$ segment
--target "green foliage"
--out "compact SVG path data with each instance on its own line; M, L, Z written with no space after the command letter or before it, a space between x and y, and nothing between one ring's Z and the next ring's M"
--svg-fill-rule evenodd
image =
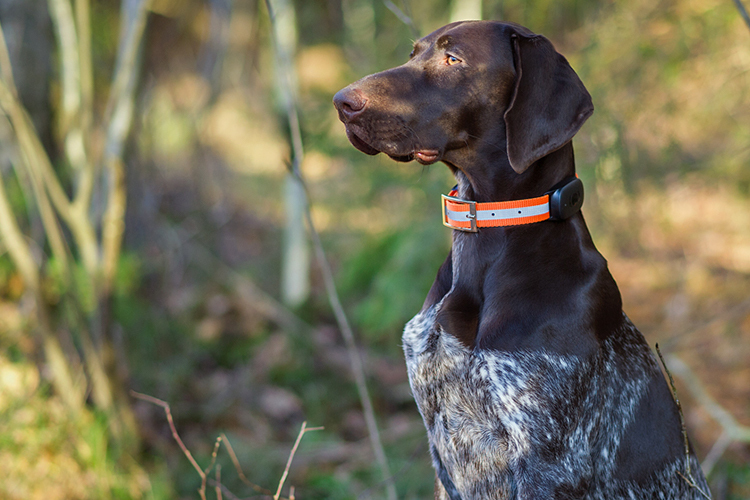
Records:
M135 252L123 252L120 256L113 285L114 290L114 294L124 297L131 295L137 292L139 286L141 285L143 264L141 256Z
M106 417L86 410L75 416L71 415L58 398L50 395L47 387L36 388L34 383L25 387L28 392L14 394L2 386L3 397L0 406L0 463L4 479L0 483L0 497L10 500L34 498L96 500L103 498L165 500L171 497L164 475L160 475L156 468L148 475L131 459L122 460L109 446L109 423ZM0 378L19 372L34 373L35 368L27 363L15 363L11 365L0 355Z
M412 228L381 237L367 239L360 250L343 263L340 280L342 290L351 304L355 304L354 311L356 322L375 343L397 346L396 340L403 326L420 308L438 269L446 257L449 247L449 232L439 224L417 224Z
M88 273L80 262L72 263L67 267L54 257L49 257L46 268L46 278L43 283L46 298L51 304L56 304L62 300L65 294L69 294L76 299L76 305L80 307L80 312L87 316L93 313L97 307L96 299Z
M305 487L300 489L299 494L307 498L324 498L334 500L347 500L351 498L352 484L344 478L338 478L329 471L325 470L319 470L311 474Z

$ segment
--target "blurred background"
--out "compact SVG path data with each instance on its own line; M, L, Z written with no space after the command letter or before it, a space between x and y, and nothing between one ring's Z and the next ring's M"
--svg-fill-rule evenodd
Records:
M305 499L387 498L387 486L373 452L344 341L331 308L304 219L304 192L289 178L288 167L298 168L307 181L314 223L320 233L342 301L355 332L393 481L399 498L430 498L434 480L422 424L410 395L400 345L401 327L419 308L450 245L450 232L439 223L439 195L454 184L446 167L403 164L361 154L349 144L331 103L334 92L360 77L405 62L414 40L454 19L481 18L514 21L548 37L569 60L593 96L596 111L574 140L579 174L586 188L585 218L622 291L626 310L652 346L658 342L673 369L692 441L709 472L714 498L750 499L750 93L750 31L735 0L465 0L273 0L274 22L262 0L0 0L0 280L0 497L10 499L75 499L272 498L302 422L326 428L303 436L282 495ZM203 494L200 477L173 437L163 407L132 397L131 389L169 403L177 430L201 468L212 467ZM228 443L249 482L238 473ZM215 440L223 435L214 463Z

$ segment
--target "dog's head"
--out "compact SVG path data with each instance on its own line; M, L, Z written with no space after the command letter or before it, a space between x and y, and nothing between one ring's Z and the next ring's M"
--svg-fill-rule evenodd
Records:
M339 117L346 126L348 138L356 148L368 154L384 153L398 161L416 160L425 165L441 160L460 166L456 159L473 149L490 147L505 154L511 167L520 174L533 163L568 143L593 111L591 97L564 57L558 53L547 39L515 24L486 21L450 23L417 41L408 61L401 66L365 77L338 92L333 98Z

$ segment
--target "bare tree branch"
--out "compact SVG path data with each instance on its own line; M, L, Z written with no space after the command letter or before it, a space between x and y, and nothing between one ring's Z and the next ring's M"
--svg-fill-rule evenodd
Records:
M385 482L388 500L397 500L397 494L394 481L390 471L378 429L371 398L367 386L365 373L362 361L356 345L354 334L340 301L331 269L318 233L312 219L307 189L299 166L302 160L302 136L298 120L296 96L290 91L288 92L287 111L288 125L290 129L293 154L293 160L287 166L294 180L298 182L304 197L304 213L312 238L317 260L323 277L329 301L346 344L357 389L374 453ZM273 34L273 43L278 57L291 57L280 46L276 31L276 16L270 0L265 0L271 21ZM289 82L289 75L283 75L281 81Z
M4 34L1 24L0 27L0 80L4 81L8 87L12 95L15 97L17 96L17 90L15 87L12 66L9 53L6 42L5 41Z
M728 433L733 440L744 442L750 442L750 427L744 426L738 423L736 419L724 408L713 399L698 378L685 362L675 355L668 355L667 360L672 370L679 377L685 382L693 396L707 411Z
M149 0L123 0L121 11L121 38L113 80L105 114L105 120L107 135L105 150L105 164L107 157L116 156L121 156L123 144L130 127L132 118L133 98L136 81L138 52L146 24Z
M270 491L260 487L248 481L244 474L234 451L223 433L215 440L210 463L205 469L201 468L179 435L175 426L170 406L167 402L157 398L130 390L131 397L159 406L164 410L172 436L177 443L183 453L201 478L201 487L198 491L202 500L206 500L206 484L214 485L217 498L221 498L222 493L226 494L233 499L238 498L221 484L220 466L216 464L217 455L222 442L224 442L236 469L245 483L253 487L256 491L270 495ZM307 422L303 422L299 433L287 460L285 468L277 487L277 491L273 496L273 500L287 500L280 494L291 467L292 462L303 436L308 432L322 430L324 427L307 427ZM216 479L210 479L209 474L216 465ZM292 500L294 496L294 488L292 487L290 496L288 500Z
M741 0L733 0L733 1L739 12L749 29L750 29L750 16L748 13Z
M691 471L690 456L690 447L682 405L678 397L676 386L674 380L660 349L658 344L656 344L656 350L663 367L668 377L672 392L673 398L677 407L679 415L684 446L685 460L685 469L686 475L678 470L677 473L681 477L693 488L697 490L704 498L711 500L709 495L697 484Z
M95 276L98 266L98 258L96 238L94 230L89 221L87 212L84 207L73 206L63 188L52 166L49 158L34 128L30 118L14 95L12 87L3 80L0 84L0 105L5 111L14 129L20 152L28 168L34 171L34 175L41 180L48 195L57 212L70 228L86 269L91 276Z
M673 398L677 407L680 419L681 431L683 437L683 441L685 456L685 466L688 476L692 476L690 462L690 448L689 443L682 405L678 397L674 380L670 371L665 361L658 344L656 344L656 350L660 360L669 380Z
M85 132L90 131L93 125L93 77L90 10L90 0L75 0L75 11L76 25L78 37L78 47L80 67L80 92L81 96L80 123L81 129ZM87 141L86 136L83 141Z
M706 476L709 476L715 466L723 454L732 443L733 441L725 429L716 441L702 462L701 466Z
M68 249L46 193L42 179L34 171L31 165L32 160L27 150L22 148L19 152L23 164L29 175L32 187L39 210L40 217L44 226L47 237L54 255L60 261L63 269L68 270ZM0 108L4 109L7 117L15 129L20 124L26 123L28 128L32 130L31 119L26 113L19 101L14 79L10 58L4 37L2 26L0 26Z
M68 250L62 233L48 198L43 179L33 167L34 153L27 148L22 147L19 139L19 152L21 163L28 174L37 204L42 222L53 253L61 263L64 269L68 269ZM3 110L17 135L31 133L36 137L30 118L21 105L15 93L15 87L12 80L8 81L5 78L12 78L12 72L9 68L2 73L6 76L0 82L0 109ZM0 45L0 65L1 61L4 47ZM33 137L24 141L27 145L33 141ZM0 38L3 32L0 28Z
M202 479L203 489L201 496L202 500L205 500L205 490L206 474L197 462L190 451L184 443L178 433L172 415L170 406L167 402L149 395L136 392L131 390L130 393L132 397L148 402L161 407L164 410L171 433L173 438L178 445L185 456Z
M69 0L48 0L50 16L54 25L60 59L61 93L60 128L67 148L68 144L67 135L81 108L79 47L72 7ZM79 166L78 162L71 162L75 166Z
M124 218L126 206L126 193L124 167L122 160L122 154L125 140L131 128L138 69L137 56L145 28L148 10L149 0L131 0L123 2L121 24L123 33L122 42L119 50L112 91L108 107L111 107L107 129L104 157L104 166L107 170L107 203L103 217L102 238L102 276L103 292L106 296L110 291L119 258L124 228Z
M750 427L739 424L735 418L711 396L695 374L684 361L675 355L667 355L667 361L677 377L681 378L692 395L695 399L723 429L722 435L717 441L704 462L706 475L708 474L723 453L732 442L750 443Z
M40 282L38 268L23 234L20 229L13 213L2 176L0 176L0 236L10 256L23 279L27 287L34 291L38 290Z
M85 154L80 160L81 164L75 166L81 168L74 204L78 203L86 207L90 204L97 169L94 163L93 154L91 147L91 136L94 128L93 105L94 96L91 37L90 0L75 0L75 14L78 39L78 45L80 69L80 95L81 105L77 125L82 134L82 140L81 147Z
M299 433L288 458L284 471L278 485L277 490L273 497L273 500L279 500L283 485L288 475L294 456L303 436L307 432L322 430L324 427L307 428L307 421L303 422Z
M313 243L331 306L346 344L355 381L374 453L383 474L389 499L395 500L397 496L394 484L380 436L370 395L367 387L365 371L356 343L353 332L338 295L333 277L333 273L328 262L319 234L314 225L308 204L306 214L309 228L313 238Z
M420 38L419 30L414 23L411 17L403 11L390 0L383 0L384 5L402 22L410 28L412 35L415 40Z
M250 481L246 476L243 471L239 461L230 442L223 432L221 436L228 452L231 460L240 479L243 483L257 492L270 496L274 493Z
M10 59L0 26L0 109L7 117L13 129L21 162L28 174L47 239L64 272L71 273L70 254L60 221L67 226L87 276L90 292L98 304L89 318L90 325L83 321L78 330L95 405L114 416L110 423L115 435L132 421L125 408L115 408L115 395L102 353L102 347L93 341L92 332L98 339L103 328L104 308L116 270L122 242L126 197L122 157L125 141L130 130L137 73L138 51L145 27L149 0L122 0L121 40L105 125L106 142L102 161L107 177L106 206L102 213L92 215L89 210L96 177L89 141L93 128L93 72L91 60L90 0L48 0L50 15L55 27L61 70L61 103L60 132L65 154L74 174L73 183L78 190L73 202L66 191L25 109L18 99ZM55 384L61 396L69 401L72 408L80 407L82 399L70 373L80 373L80 366L72 359L67 367L65 355L60 347L40 290L40 262L35 262L9 204L4 186L0 183L0 234L28 288L35 295L38 321L48 362L56 378ZM102 241L98 241L96 230L101 221ZM81 300L74 307L83 308Z
M81 68L82 70L82 57L88 61L90 67L90 43L88 58L81 52L80 40L70 0L48 0L50 14L55 30L60 61L61 89L61 112L59 118L59 126L64 152L69 164L78 177L86 181L81 184L85 186L92 181L93 174L86 143L90 130L83 129L81 120L83 108ZM79 7L85 2L77 1L78 14L85 14Z

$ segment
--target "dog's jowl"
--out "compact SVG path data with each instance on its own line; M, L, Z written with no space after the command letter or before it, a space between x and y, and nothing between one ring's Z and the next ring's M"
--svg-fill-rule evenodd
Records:
M710 493L692 450L686 453L678 408L648 344L622 311L621 296L604 259L594 246L580 210L583 188L575 173L572 138L593 111L592 99L574 71L547 39L515 24L492 22L452 23L417 41L406 64L359 80L336 94L334 102L352 145L368 154L384 153L398 161L443 162L454 172L458 188L443 199L442 222L453 228L453 243L420 312L405 326L403 345L413 394L427 430L436 477L436 499L702 499Z

